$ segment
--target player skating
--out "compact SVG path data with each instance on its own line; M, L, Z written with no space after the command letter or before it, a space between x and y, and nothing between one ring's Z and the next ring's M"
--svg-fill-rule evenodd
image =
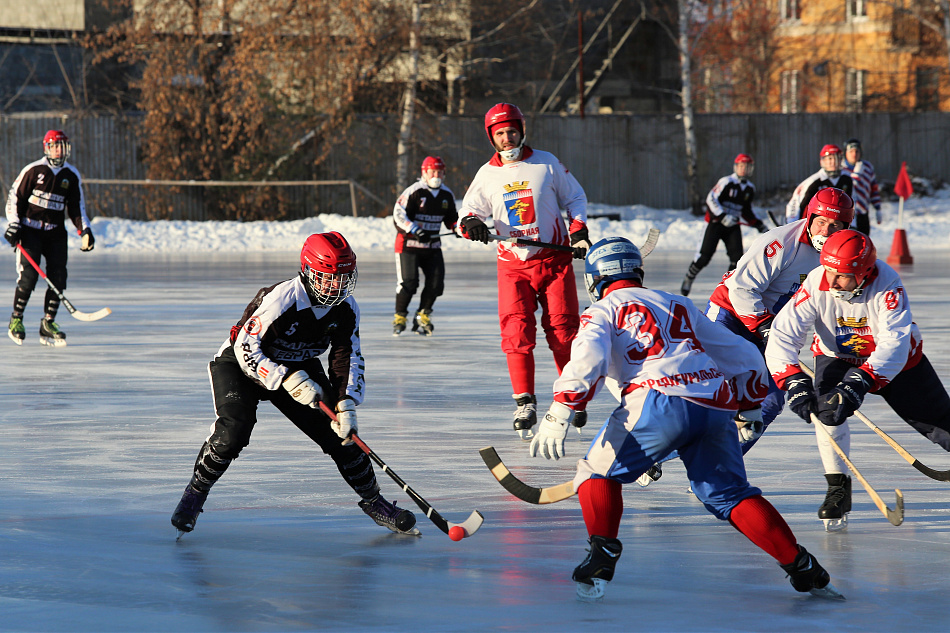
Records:
M757 238L739 261L735 270L724 278L711 295L706 313L709 318L724 325L733 332L752 342L764 353L765 343L773 318L799 288L803 279L819 262L819 254L825 241L837 231L847 227L853 219L853 202L847 194L837 189L829 188L819 191L810 201L804 218L771 230ZM770 381L769 393L762 405L763 431L779 415L784 405L783 391ZM759 436L746 435L742 448L744 453L751 449Z
M721 240L724 244L730 261L728 271L733 270L743 253L741 226L742 222L755 228L761 233L767 230L764 224L753 212L752 205L756 190L750 179L753 172L754 162L751 156L742 153L737 155L734 161L734 172L730 175L721 178L707 195L705 220L707 224L701 244L695 259L690 265L681 287L681 294L687 296L698 273L709 264Z
M72 147L64 131L49 130L43 139L44 157L24 167L12 185L6 205L7 228L4 236L15 249L18 244L38 264L42 256L46 261L46 274L51 283L62 293L67 285L67 263L68 255L65 219L67 215L81 237L81 251L92 251L95 242L86 211L81 178L76 168L67 161ZM17 279L12 312L7 334L17 345L22 345L26 335L23 320L26 307L39 278L39 274L18 249L16 258ZM55 321L60 305L60 297L52 288L48 288L45 295L44 314L39 327L40 342L44 345L59 347L66 345L66 336Z
M868 236L870 233L870 208L874 206L876 217L876 222L879 226L882 220L881 201L879 189L874 167L869 161L863 159L863 152L860 140L853 138L847 141L845 147L845 158L842 164L842 173L850 177L853 182L853 191L852 195L855 205L855 228Z
M488 243L490 239L486 220L493 219L495 234L575 247L581 259L590 245L586 223L587 199L583 188L554 155L525 145L525 117L515 105L503 103L490 108L485 117L485 130L495 151L491 160L480 168L465 195L460 212L460 230L467 239ZM498 305L502 342L517 408L514 414L514 428L522 438L529 438L537 420L535 386L536 308L542 308L541 325L559 372L570 356L570 345L578 329L579 309L571 253L501 242L498 246ZM586 420L586 412L579 412L574 424L580 428ZM566 226L560 210L565 209L570 224Z
M849 175L842 173L841 166L842 155L839 147L833 144L826 144L821 150L819 156L821 168L798 185L786 206L786 223L801 219L804 215L810 201L817 192L825 188L832 187L839 189L851 196L852 192L853 182Z
M249 442L260 401L269 401L333 460L345 481L360 496L359 507L377 523L395 532L417 534L414 514L383 499L369 458L355 443L345 441L357 428L356 408L364 399L364 366L359 337L360 309L351 294L357 280L356 256L340 233L311 234L301 250L301 267L298 276L258 291L209 366L217 419L196 460L192 477L170 521L181 532L191 532L213 485ZM337 421L331 421L319 408L320 400L335 408ZM326 372L319 357L326 353Z
M421 178L406 189L399 197L394 207L393 218L397 231L395 246L397 273L397 290L392 334L398 336L406 329L409 303L418 288L420 270L425 278L418 308L413 319L412 331L424 336L431 335L434 329L431 318L434 302L444 291L445 267L439 234L442 226L454 231L457 223L457 214L453 192L443 185L445 165L440 157L427 156L421 166Z
M850 434L846 420L860 407L867 392L879 394L904 421L933 442L950 451L950 397L923 351L920 331L913 321L908 298L899 275L876 255L875 248L869 237L855 230L842 230L829 238L821 252L821 265L812 271L787 306L775 317L766 350L766 361L775 381L788 392L789 407L809 423L814 412L838 445L849 454ZM817 513L829 530L844 529L851 506L851 481L845 463L832 448L826 434L816 429L817 441L828 487L827 497ZM811 348L815 355L815 382L802 372L798 355L813 327L815 331Z
M593 397L607 376L618 381L623 398L576 467L574 482L589 536L590 552L572 574L581 599L602 598L623 550L618 535L623 506L621 485L632 482L672 451L679 451L694 493L716 517L727 521L780 563L797 591L841 599L821 564L799 544L782 516L747 480L736 431L737 425L750 426L761 417L759 405L768 390L766 365L754 345L711 322L684 297L643 288L642 258L636 246L624 238L610 238L596 242L587 255L585 282L593 304L585 312L567 364L554 384L554 400L532 441L529 454L557 459L564 454L564 441L575 410Z

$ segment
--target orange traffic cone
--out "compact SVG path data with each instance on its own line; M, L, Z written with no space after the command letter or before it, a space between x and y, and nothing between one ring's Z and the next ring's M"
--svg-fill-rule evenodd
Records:
M890 266L901 265L913 265L913 258L910 253L906 232L904 229L895 229L891 252L886 261Z

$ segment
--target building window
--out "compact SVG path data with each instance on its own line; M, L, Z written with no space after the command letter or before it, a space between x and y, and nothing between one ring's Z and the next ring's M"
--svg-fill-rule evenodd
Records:
M847 19L852 20L859 19L867 17L867 4L868 0L846 0L847 14Z
M864 111L865 92L865 86L867 71L850 68L846 71L845 100L846 111L851 112L860 112Z
M781 113L798 113L801 109L801 71L797 70L788 70L781 73Z
M790 20L801 20L801 15L800 0L780 0L780 14L783 20L789 21Z
M933 67L920 67L916 69L916 111L934 111L939 110L939 68Z

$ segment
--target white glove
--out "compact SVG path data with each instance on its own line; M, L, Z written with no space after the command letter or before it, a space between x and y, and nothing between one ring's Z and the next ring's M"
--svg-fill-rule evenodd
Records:
M745 444L756 439L761 436L764 430L761 407L757 407L753 409L737 412L735 419L736 426L737 426L740 444Z
M302 370L298 370L285 378L282 385L290 394L293 399L299 403L314 408L319 408L319 402L323 397L323 392L321 387L317 383L312 380L306 372Z
M721 217L721 223L723 227L728 228L736 225L739 221L737 217L727 213L724 213Z
M331 428L341 439L347 440L351 434L357 432L357 419L355 402L349 398L344 398L337 403L336 408L336 420L331 420Z
M550 407L532 440L529 449L529 454L532 458L537 455L540 447L540 454L547 459L558 459L565 454L564 447L564 440L575 413L570 407L555 401Z

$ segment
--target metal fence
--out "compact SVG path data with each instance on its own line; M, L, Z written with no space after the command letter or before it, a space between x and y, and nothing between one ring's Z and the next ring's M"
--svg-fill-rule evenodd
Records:
M818 150L828 142L842 145L849 137L861 138L866 158L874 163L880 181L893 182L903 160L912 174L938 181L950 181L950 113L917 113L821 114L714 114L696 116L699 188L703 193L730 170L736 153L751 153L757 161L753 180L762 194L790 189L818 168ZM528 118L528 143L556 154L580 181L592 202L621 205L642 204L660 208L687 208L682 120L672 115L615 115L579 117L543 115ZM72 117L64 114L46 114L0 115L0 186L7 190L22 167L40 157L42 136L50 128L65 129L73 142L72 163L92 181L143 180L147 171L139 158L136 130L142 120L140 115ZM355 181L365 193L358 195L358 213L365 216L391 212L390 200L395 200L397 117L380 116L359 117L349 142L337 149L318 167L315 179ZM426 154L440 154L448 164L447 184L460 199L478 168L490 158L491 151L481 117L436 117L417 120L411 165L419 165ZM303 217L322 212L350 214L352 202L346 187L322 187L320 192L286 192L292 212L283 217ZM86 193L92 213L141 219L134 201L142 190L122 192L117 184L89 184ZM199 187L168 193L169 219L205 219Z

